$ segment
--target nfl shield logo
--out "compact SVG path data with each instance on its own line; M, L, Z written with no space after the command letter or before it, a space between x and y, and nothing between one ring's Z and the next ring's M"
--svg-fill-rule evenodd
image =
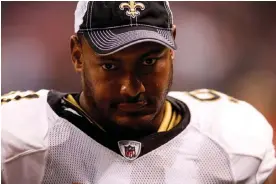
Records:
M122 155L125 158L129 160L134 160L140 155L141 149L141 143L136 141L124 140L120 141L119 140L118 144L120 151Z

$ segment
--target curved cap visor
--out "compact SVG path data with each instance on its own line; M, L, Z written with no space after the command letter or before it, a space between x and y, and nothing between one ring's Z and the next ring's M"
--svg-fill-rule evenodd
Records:
M153 42L161 44L174 50L177 48L174 38L173 38L171 29L162 29L150 27L132 26L134 27L129 27L113 29L101 29L89 31L89 30L83 32L84 35L89 44L98 55L109 55L119 51L125 48L133 45L138 43L147 42Z

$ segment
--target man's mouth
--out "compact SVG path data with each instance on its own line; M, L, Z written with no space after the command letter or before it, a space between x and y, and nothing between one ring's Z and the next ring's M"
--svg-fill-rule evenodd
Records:
M146 107L147 103L146 101L138 101L140 102L132 103L119 103L118 106L117 106L120 111L127 112L136 112L141 111Z

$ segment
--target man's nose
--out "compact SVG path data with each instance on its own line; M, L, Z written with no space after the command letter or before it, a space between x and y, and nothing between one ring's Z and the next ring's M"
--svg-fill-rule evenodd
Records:
M131 98L135 97L141 93L143 93L145 92L145 88L141 81L135 76L131 74L127 74L129 75L126 75L122 82L120 92L121 95L127 98Z

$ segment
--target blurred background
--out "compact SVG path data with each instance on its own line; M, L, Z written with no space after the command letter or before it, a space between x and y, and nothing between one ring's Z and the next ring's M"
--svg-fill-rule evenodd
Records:
M199 88L211 88L225 93L253 104L257 109L263 113L276 129L276 25L276 2L171 2L171 8L174 14L174 22L177 27L177 38L178 49L176 53L173 90L191 90ZM2 53L1 57L2 65L2 84L1 89L3 94L13 90L37 90L43 88L72 92L80 90L79 76L74 71L70 60L69 38L73 34L75 2L1 2L2 8L2 36Z

